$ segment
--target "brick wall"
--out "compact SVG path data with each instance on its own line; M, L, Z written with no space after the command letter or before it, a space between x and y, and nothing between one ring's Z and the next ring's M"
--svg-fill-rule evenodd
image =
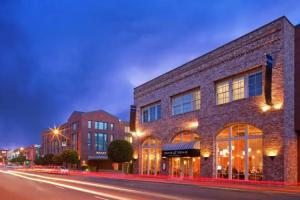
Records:
M265 180L291 181L295 181L295 162L288 156L293 156L295 152L295 144L293 116L294 103L293 98L293 78L289 78L293 73L293 50L288 47L292 45L294 36L294 28L284 16L256 30L194 60L189 62L134 89L134 103L137 107L137 129L143 133L141 141L150 135L161 140L163 144L169 143L173 136L183 130L188 130L188 122L198 121L199 125L197 129L193 130L201 136L201 149L205 149L210 152L212 156L205 160L201 157L201 176L206 177L215 177L215 142L216 136L226 125L234 123L246 123L255 126L263 131L263 137L264 155L263 160ZM242 74L254 69L261 69L265 74L265 54L272 54L274 61L272 91L273 104L279 104L283 103L283 107L278 110L272 109L265 113L261 109L265 102L264 95L240 100L221 105L216 105L215 98L215 82L230 76L237 74ZM196 87L201 88L201 110L175 116L171 116L171 109L170 96L177 94ZM161 120L144 124L140 123L140 115L141 107L147 104L161 100L162 112L162 116ZM278 151L278 156L273 160L266 156L266 151L274 148ZM285 169L288 165L289 169Z

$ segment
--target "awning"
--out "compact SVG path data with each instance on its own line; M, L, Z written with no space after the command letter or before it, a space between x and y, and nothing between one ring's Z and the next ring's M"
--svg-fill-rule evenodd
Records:
M162 150L162 157L196 157L200 156L200 141L194 141L192 142L185 143L167 144L163 145Z

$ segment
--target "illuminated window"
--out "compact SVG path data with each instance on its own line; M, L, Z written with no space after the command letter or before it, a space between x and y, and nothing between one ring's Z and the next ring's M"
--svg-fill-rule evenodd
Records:
M107 151L107 134L103 133L95 133L95 150L98 151Z
M229 81L225 81L227 82L222 82L217 84L216 89L217 101L217 105L228 103L230 100L230 94L229 85Z
M126 134L124 139L130 143L132 143L133 139L132 136L128 135L127 136Z
M92 121L88 121L88 128L92 128Z
M172 143L185 143L195 141L199 141L200 139L199 135L194 133L188 132L182 132L178 134L173 138Z
M124 130L126 134L127 133L130 133L130 127L129 126L125 126Z
M227 81L220 82L216 84L216 104L219 105L227 103L233 101L245 98L250 96L257 96L262 94L262 72L255 72L257 73L247 74L242 77L230 79L225 80Z
M262 180L263 174L263 156L262 152L263 148L262 137L262 131L250 125L244 124L236 124L227 127L219 133L217 137L216 148L216 163L217 177L220 178L236 179L255 180Z
M236 100L243 99L245 96L244 79L244 77L236 79L234 79L232 83L232 88L233 100Z
M106 122L102 122L96 121L95 124L95 129L102 130L113 130L114 128L114 124L111 124Z
M198 89L189 92L172 97L172 115L176 115L200 109L200 90Z
M91 133L88 133L88 140L87 138L88 142L88 150L90 153L92 149L91 146L92 143L91 138Z

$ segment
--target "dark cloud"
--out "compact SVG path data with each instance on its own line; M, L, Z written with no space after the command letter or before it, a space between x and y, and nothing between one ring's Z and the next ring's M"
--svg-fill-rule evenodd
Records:
M39 143L40 139L40 131L53 125L64 122L73 110L87 111L101 108L113 113L124 119L128 119L128 109L133 100L132 95L133 87L237 37L282 15L287 15L293 23L299 23L300 15L300 9L297 1L229 1L225 3L206 1L176 1L172 0L158 1L81 1L77 0L69 1L48 0L42 1L6 1L2 0L0 4L0 142L0 148Z

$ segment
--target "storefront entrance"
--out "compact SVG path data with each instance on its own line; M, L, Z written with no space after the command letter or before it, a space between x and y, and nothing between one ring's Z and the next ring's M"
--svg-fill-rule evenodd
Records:
M175 177L195 177L200 176L200 157L193 157L195 158L189 157L176 157L170 159L170 170L169 174L170 174Z

